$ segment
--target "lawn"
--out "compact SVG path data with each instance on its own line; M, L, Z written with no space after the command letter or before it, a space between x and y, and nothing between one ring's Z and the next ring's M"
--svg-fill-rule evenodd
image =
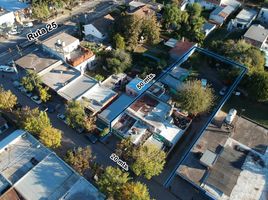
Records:
M238 114L240 114L242 109L246 109L245 110L242 114L244 116L263 125L268 128L268 104L266 103L258 103L250 100L244 97L232 96L226 103L223 108L224 111L228 113L229 109L234 108L238 111Z

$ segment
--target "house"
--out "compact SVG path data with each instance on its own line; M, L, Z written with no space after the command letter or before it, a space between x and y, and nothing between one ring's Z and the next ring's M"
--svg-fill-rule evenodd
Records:
M103 17L96 20L92 23L87 25L84 25L84 30L85 38L89 40L93 40L102 41L108 38L109 34L114 22L114 18L109 14L104 16Z
M155 11L152 9L151 8L149 5L143 5L136 7L137 8L131 10L130 8L127 12L127 14L131 15L135 15L141 18L149 18L155 15Z
M202 30L204 32L205 36L208 36L217 26L214 24L207 22L203 25Z
M268 24L268 8L261 8L261 10L259 11L259 15L258 13L257 19L263 23Z
M144 81L138 77L137 77L133 79L126 85L126 91L125 91L127 95L131 96L136 97L141 94L145 91L150 87L152 83L150 82L144 85L144 87L140 89L139 90L137 86L140 82Z
M212 11L209 17L209 20L213 23L218 25L221 26L230 15L235 9L231 6L221 7L223 6L220 6L216 7L216 9Z
M51 37L41 43L44 49L44 50L56 56L66 62L70 65L83 73L86 69L91 69L95 66L94 65L95 56L93 52L81 46L80 45L80 40L64 32L63 32Z
M15 17L14 12L10 11L12 12L5 11L7 10L2 9L1 11L0 9L0 26L4 26L2 25L10 27L11 26L15 23Z
M251 25L250 27L243 36L246 41L247 42L258 48L259 48L265 51L268 51L267 36L268 38L268 29L265 29L264 27L260 25L254 24L255 25Z
M265 61L266 59L265 67L268 67L268 29L267 29L260 25L254 24L255 25L251 25L250 27L244 35L243 38L244 36L245 41L258 48L264 52L265 54Z
M235 10L242 5L239 2L235 0L190 0L189 3L199 3L203 9L207 10L211 10L219 6L226 7L226 6L230 6L234 8Z
M197 44L184 39L184 37L182 40L177 42L176 44L169 52L170 57L175 60L179 59L189 51L195 46L197 46Z
M255 19L257 15L257 11L256 11L252 9L242 9L236 17L235 19L231 19L231 20L228 25L228 30L237 29L244 29L249 28L249 27L254 19Z
M9 128L9 127L6 120L1 116L0 117L0 135L2 133Z
M3 196L16 195L23 200L36 200L45 199L49 200L62 199L68 200L75 199L91 199L102 200L106 197L101 193L92 184L82 177L54 153L43 145L28 132L21 130L17 130L4 138L0 143L0 200Z

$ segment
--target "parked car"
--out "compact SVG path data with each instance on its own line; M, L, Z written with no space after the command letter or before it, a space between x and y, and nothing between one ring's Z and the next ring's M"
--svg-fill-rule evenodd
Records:
M35 103L40 104L43 102L41 100L38 96L34 95L36 96L32 96L31 98Z
M231 124L233 121L237 113L237 110L232 108L233 109L230 109L228 114L227 115L225 119L225 121L227 124Z
M98 140L98 138L92 134L87 134L85 135L86 139L88 139L91 143L95 144Z
M66 117L64 114L58 114L57 117L60 121L61 120L66 124L67 124Z
M7 72L15 72L14 68L6 65L0 65L0 71Z
M219 94L222 96L224 96L226 93L228 88L225 86L220 90Z
M13 29L7 33L11 34L9 35L16 35L20 33L15 29Z
M23 25L25 27L33 27L33 23L32 22L28 22Z

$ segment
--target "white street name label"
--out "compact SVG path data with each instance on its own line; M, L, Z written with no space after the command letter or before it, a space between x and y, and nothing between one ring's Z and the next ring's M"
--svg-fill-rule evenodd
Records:
M125 170L128 171L128 169L129 169L127 164L125 163L127 162L125 162L118 157L115 153L112 153L110 157L110 159L114 161L118 165Z
M45 25L47 26L39 29L38 29L34 32L29 33L26 35L28 40L31 41L38 39L39 37L48 33L56 29L58 26L56 22L53 22Z
M152 80L153 80L153 78L157 75L153 74L148 74L150 75L147 75L145 79L139 82L136 86L138 90L140 90L147 84Z

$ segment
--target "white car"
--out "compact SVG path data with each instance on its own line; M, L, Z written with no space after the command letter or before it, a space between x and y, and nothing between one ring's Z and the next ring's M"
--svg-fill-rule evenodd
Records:
M33 23L32 22L28 22L23 25L25 27L33 27Z
M41 100L38 96L34 95L36 96L32 96L31 98L35 103L40 104L43 102Z
M15 72L15 69L12 67L5 65L0 65L0 71L11 73Z
M8 32L10 35L16 35L20 33L15 29L12 30Z
M228 114L227 115L225 119L225 121L227 124L231 124L233 121L237 113L237 110L232 108L233 109L230 109Z

